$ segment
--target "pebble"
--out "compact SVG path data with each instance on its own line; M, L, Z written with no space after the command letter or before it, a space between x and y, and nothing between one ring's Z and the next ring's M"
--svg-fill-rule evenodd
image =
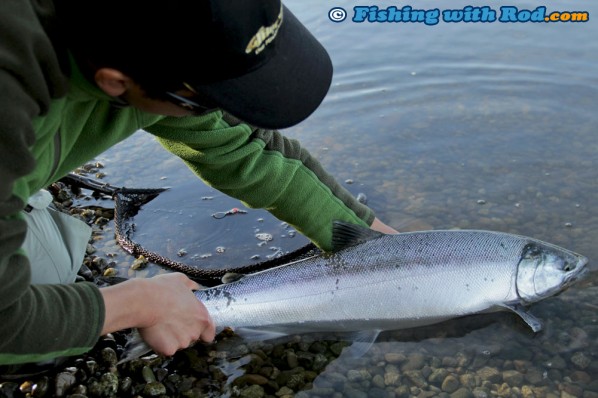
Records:
M472 392L468 389L463 387L461 388L460 388L456 391L450 394L450 397L453 398L474 398L474 396Z
M441 387L442 391L444 391L448 393L452 393L458 390L460 386L460 382L459 381L455 376L451 375L450 375L446 377L442 383Z
M587 368L590 364L591 363L591 359L585 354L584 353L579 351L579 352L574 353L571 358L571 362L579 369L583 370Z
M0 383L0 397L29 395L33 397L50 395L75 397L130 396L176 396L195 397L227 395L249 397L328 397L332 398L353 397L484 398L497 397L544 398L598 398L598 382L593 381L598 366L593 359L594 346L598 335L598 327L590 324L596 318L594 307L572 306L560 298L537 307L538 316L550 325L553 337L541 334L532 339L519 329L521 325L502 318L491 325L500 331L476 343L478 332L482 337L486 332L484 328L473 327L474 333L461 339L461 329L450 323L431 338L426 330L412 339L409 331L398 336L407 336L392 342L377 342L366 356L335 368L336 360L348 343L296 337L281 344L241 344L230 335L224 335L208 349L199 344L166 360L156 356L150 360L139 360L135 366L128 364L115 366L123 346L120 334L107 348L105 341L95 351L59 370L53 378L45 376L17 384L8 382ZM103 272L128 265L104 262L101 251L89 244L87 280ZM550 316L553 307L570 305L571 311L587 312L588 324L581 324L565 313L561 320ZM240 369L242 375L226 374L220 365L245 356L253 358ZM475 210L488 210L488 225L496 225L493 204ZM105 212L90 211L88 223L93 223L96 217L107 217ZM61 391L54 391L59 379L66 384ZM114 257L115 248L111 247L105 257ZM438 204L430 203L430 209L443 209ZM510 336L507 345L501 334ZM544 215L543 222L551 222L550 217ZM562 233L573 233L577 226ZM520 199L516 194L511 200Z
M384 353L384 358L387 363L395 364L405 362L407 358L403 353L386 353L385 355Z
M141 255L135 259L132 264L130 268L133 270L137 270L142 269L146 267L148 263L148 260L142 255Z
M55 386L54 393L56 397L60 397L64 396L67 391L76 383L76 377L72 373L62 372L56 376L55 381Z
M423 354L417 353L413 353L415 354L411 354L407 359L407 361L404 365L400 366L403 371L411 370L420 369L425 365L426 358Z
M258 385L253 385L241 390L241 391L238 396L242 398L261 398L265 396L265 393L264 388Z
M161 383L156 381L153 381L146 384L143 390L143 395L147 397L158 397L163 395L167 393L166 387Z
M524 375L519 372L515 370L507 370L502 373L502 378L504 382L511 386L522 386L524 381Z
M478 376L482 379L482 380L491 382L492 383L498 383L502 381L502 378L500 373L498 369L491 367L484 367L477 371Z

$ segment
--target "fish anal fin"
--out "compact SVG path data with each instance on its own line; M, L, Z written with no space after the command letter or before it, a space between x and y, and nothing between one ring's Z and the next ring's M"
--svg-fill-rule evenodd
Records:
M384 234L373 230L369 228L337 220L333 222L333 228L332 241L333 251L335 252L341 249L359 244L374 239L384 236Z
M279 338L288 336L288 334L273 331L256 329L248 328L235 328L234 331L236 334L245 340L250 341L265 341Z
M352 344L343 350L343 354L353 358L359 358L365 355L370 349L376 340L381 331L382 330L365 330L350 334L347 339L352 341Z
M518 304L503 304L502 306L515 313L532 329L532 331L536 333L542 330L543 326L542 327L542 322L526 310L522 305Z

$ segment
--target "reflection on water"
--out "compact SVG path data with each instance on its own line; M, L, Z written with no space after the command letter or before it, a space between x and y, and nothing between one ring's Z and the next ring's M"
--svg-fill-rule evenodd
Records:
M593 262L598 256L598 213L594 207L598 190L596 125L598 42L588 39L598 34L594 20L584 24L442 24L432 27L410 24L331 24L326 15L333 3L288 1L289 7L308 24L329 49L335 65L334 85L320 109L308 120L286 133L301 140L352 193L364 192L380 219L403 230L429 228L471 228L496 230L532 236L584 254ZM385 334L362 359L344 358L334 343L322 346L309 337L278 344L266 344L247 354L261 357L243 372L263 376L219 383L223 395L249 391L266 394L337 397L344 396L449 396L460 397L509 396L540 397L598 396L598 294L592 281L534 306L531 311L545 322L545 330L534 337L519 320L508 314L469 318L415 331ZM190 187L195 178L179 161L168 156L151 138L137 133L130 142L105 154L108 178L113 185L172 187L168 196L159 197L138 219L140 236L148 246L175 254L180 248L225 263L244 263L254 255L265 256L270 247L258 247L255 232L262 229L276 237L272 243L288 251L303 244L302 237L287 238L287 227L260 211L213 221L211 213L242 205L200 184ZM556 0L545 5L554 10L582 9L594 14L598 9L596 2ZM420 0L418 8L440 7L438 1ZM542 4L527 0L516 3L521 7L534 8ZM487 3L454 0L450 7ZM231 248L219 257L212 252L220 245Z

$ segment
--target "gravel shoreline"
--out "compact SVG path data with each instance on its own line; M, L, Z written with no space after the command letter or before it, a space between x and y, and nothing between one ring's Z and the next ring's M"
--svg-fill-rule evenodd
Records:
M222 332L212 345L198 344L167 359L153 354L118 365L128 333L120 332L102 337L93 350L81 356L70 358L45 373L2 382L0 386L0 397L215 397L272 398L309 397L358 398L377 397L400 398L412 397L469 398L503 397L540 398L598 398L598 327L592 302L596 302L595 294L585 308L571 303L571 313L576 312L575 321L587 320L586 325L577 325L568 319L556 319L558 336L531 336L514 316L507 314L482 316L446 323L441 327L421 328L416 332L404 331L385 333L364 358L338 360L348 343L336 340L320 340L315 336L293 336L284 341L249 344L241 340L229 330ZM57 208L82 218L93 227L93 233L79 278L101 284L107 282L114 268L113 259L96 254L94 243L109 235L104 228L113 217L112 209L72 206L79 198L62 183L51 186ZM468 324L473 332L494 321L499 317L499 334L479 337L482 348L475 346L462 346L458 338L468 333ZM88 165L85 172L101 177L101 164ZM510 332L514 338L505 346L504 339ZM420 343L397 345L396 341ZM550 312L545 312L543 319L551 318Z

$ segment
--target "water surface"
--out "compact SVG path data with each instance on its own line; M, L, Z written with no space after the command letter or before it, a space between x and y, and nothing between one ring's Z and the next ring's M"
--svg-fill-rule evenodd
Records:
M515 5L529 10L544 5L550 10L585 10L591 14L588 23L461 23L430 26L413 23L381 24L332 23L327 12L335 5L351 10L358 2L287 1L287 5L328 48L336 70L331 90L321 107L305 122L284 132L299 140L354 194L363 192L381 220L402 230L462 228L488 229L532 236L586 255L592 263L598 256L598 213L595 206L598 189L598 112L598 43L593 38L598 37L597 2L555 0L545 4L528 0L513 2L450 1L450 7ZM534 306L532 311L546 322L545 331L534 337L516 317L507 314L383 336L367 355L357 361L342 356L331 364L306 389L306 395L373 394L375 374L386 376L395 366L400 378L374 391L394 397L403 385L411 395L440 393L433 382L418 386L404 365L412 358L421 358L420 374L442 367L457 375L478 374L485 366L505 371L514 370L526 376L512 393L520 395L524 385L535 389L536 396L554 394L597 396L598 363L597 290L589 283ZM146 134L140 133L102 156L110 184L140 187L170 186L171 190L147 206L137 217L138 237L147 247L172 256L184 247L187 258L202 266L213 267L250 262L253 255L263 259L279 249L289 251L306 243L305 239L261 210L215 220L211 214L243 205L201 184L178 159L174 159ZM418 0L413 8L448 8L444 1ZM272 234L273 240L264 245L254 236L258 231ZM405 355L406 362L391 363L387 354ZM153 267L138 274L125 269L119 271L136 276L156 273ZM347 377L356 370L370 377ZM397 4L386 0L377 4L381 8Z

